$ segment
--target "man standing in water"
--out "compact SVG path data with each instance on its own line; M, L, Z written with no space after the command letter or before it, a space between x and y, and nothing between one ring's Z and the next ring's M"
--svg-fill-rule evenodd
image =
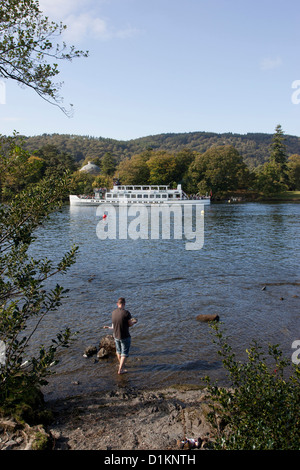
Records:
M128 372L124 368L125 362L129 354L130 347L131 343L131 337L129 331L129 327L133 326L138 320L132 318L131 313L125 309L125 298L119 298L117 303L117 307L112 313L112 327L114 331L114 337L116 348L116 352L119 364L118 374L122 374ZM109 328L108 326L103 328Z

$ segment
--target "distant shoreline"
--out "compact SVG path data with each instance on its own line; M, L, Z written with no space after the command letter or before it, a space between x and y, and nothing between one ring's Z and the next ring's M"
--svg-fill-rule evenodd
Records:
M296 203L300 203L300 191L288 191L274 195L270 196L263 195L253 191L237 191L229 192L225 195L221 197L217 197L216 199L212 198L211 203L217 202L224 203L231 202L229 203L250 202L256 202L269 203L273 202L280 203L291 202Z

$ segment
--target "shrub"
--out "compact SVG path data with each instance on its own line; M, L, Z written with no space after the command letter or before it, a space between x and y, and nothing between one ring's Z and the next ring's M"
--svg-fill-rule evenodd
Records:
M222 358L223 365L229 374L230 384L228 388L218 387L216 383L212 385L210 379L206 377L210 398L212 402L209 418L216 429L216 439L213 445L213 449L236 450L300 450L299 428L300 420L300 365L292 364L290 360L282 357L282 352L277 345L268 345L268 355L262 352L262 349L254 340L247 351L248 361L244 363L237 361L231 347L220 328L220 325L211 325L215 333L215 342L219 347L218 353Z

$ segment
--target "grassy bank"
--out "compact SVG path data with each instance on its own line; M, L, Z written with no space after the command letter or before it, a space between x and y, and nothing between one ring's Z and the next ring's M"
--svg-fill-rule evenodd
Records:
M272 196L264 197L263 199L268 201L289 202L300 202L300 191L286 191Z
M300 191L287 191L280 193L272 195L264 195L260 193L253 191L241 190L239 191L235 191L229 192L218 197L213 198L213 201L217 202L220 201L225 202L223 201L230 202L300 202Z

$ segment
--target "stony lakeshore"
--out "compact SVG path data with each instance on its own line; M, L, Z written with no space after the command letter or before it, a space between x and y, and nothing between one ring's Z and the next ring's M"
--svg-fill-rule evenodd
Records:
M207 419L207 415L210 409L205 395L205 391L188 385L176 385L158 390L133 390L122 388L109 392L75 396L46 403L53 414L53 418L49 426L20 426L12 419L1 419L0 426L0 450L121 450L168 450L189 449L191 445L182 443L186 438L199 440L199 449L205 449L213 438L213 430Z
M53 449L88 450L173 450L181 448L181 442L186 438L200 439L200 448L204 449L213 435L213 431L206 418L209 408L204 391L191 388L187 386L175 386L169 388L151 391L147 390L142 391L122 389L103 394L96 394L85 397L75 397L52 404L55 417L55 421L48 430L53 438Z
M187 439L197 440L197 449L206 449L213 438L213 429L207 420L207 416L210 410L206 392L199 386L178 384L157 390L140 390L127 388L124 381L116 390L71 396L63 399L48 401L46 405L52 416L49 426L20 426L13 419L5 418L0 420L0 450L145 450L173 450L195 448ZM115 356L115 346L112 336L108 335L101 340L98 347L88 345L83 354L86 358L97 354L98 360L110 356Z

